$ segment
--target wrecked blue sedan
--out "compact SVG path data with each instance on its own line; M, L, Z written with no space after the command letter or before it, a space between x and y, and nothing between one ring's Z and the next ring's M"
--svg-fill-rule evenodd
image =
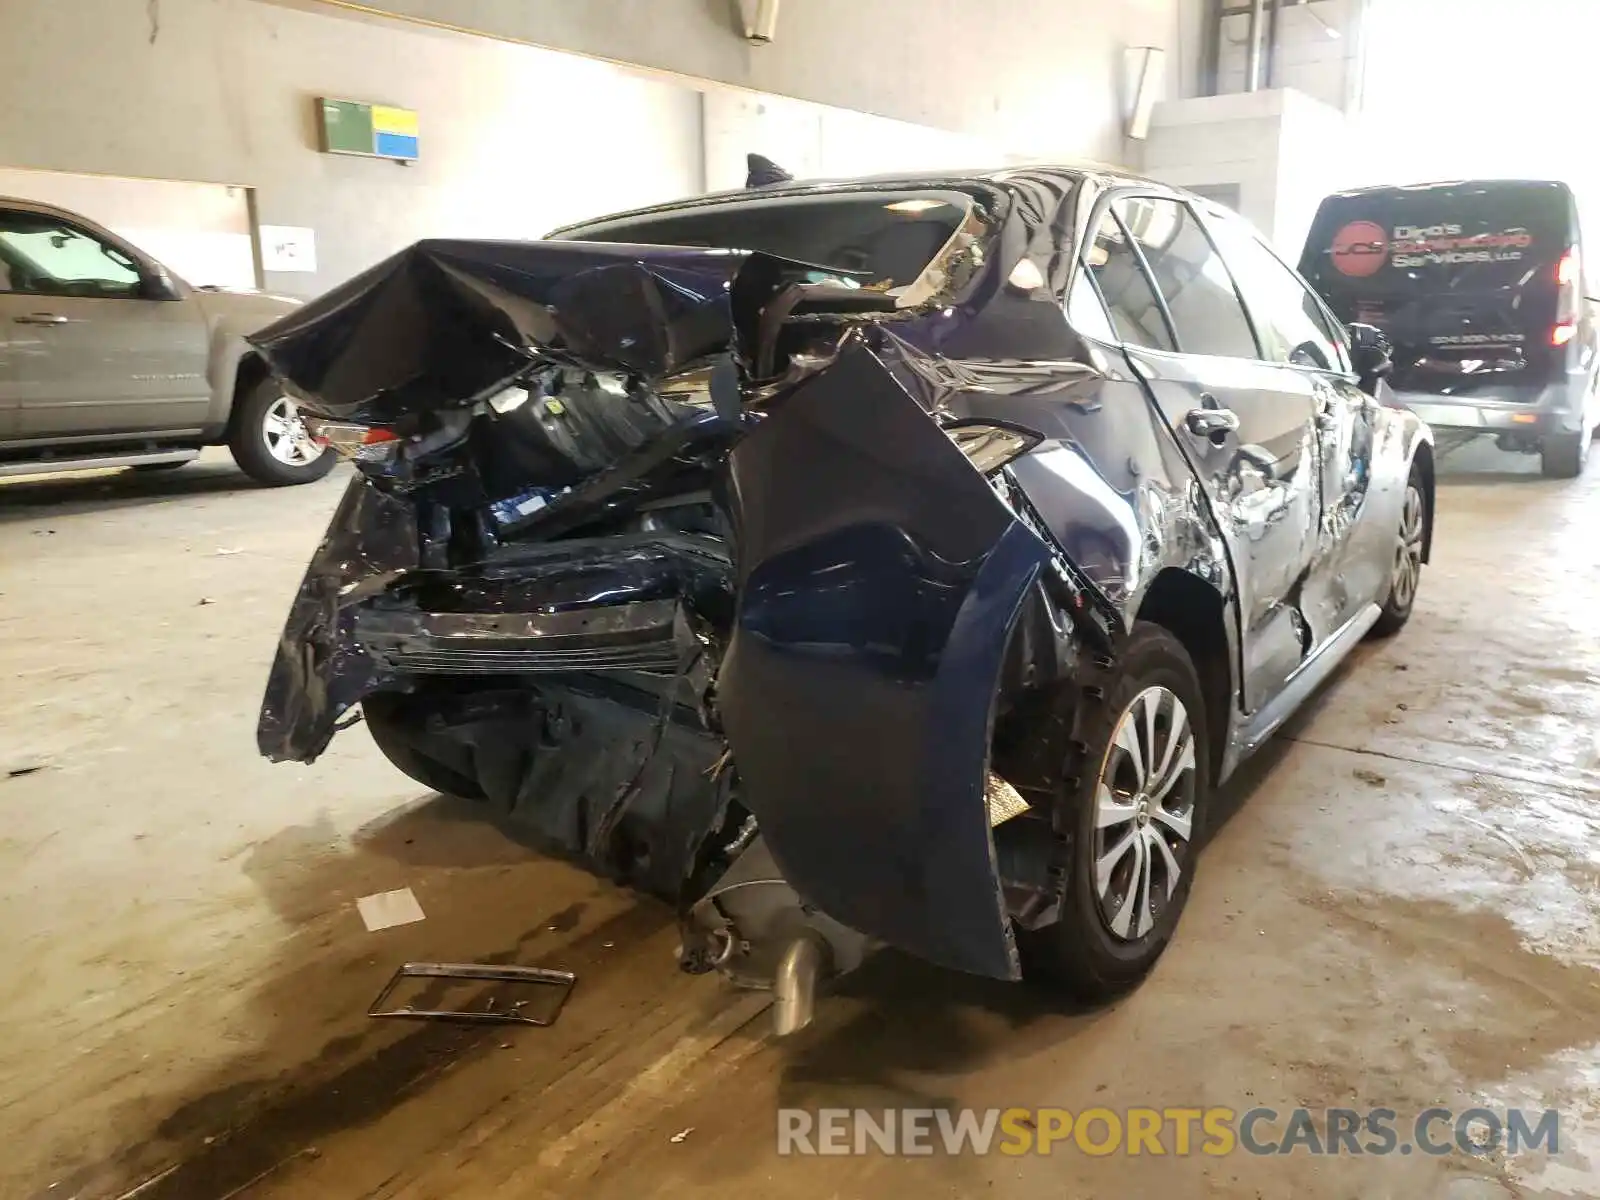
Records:
M356 705L382 752L423 786L492 804L550 847L679 906L685 967L776 989L780 1030L806 1023L817 983L883 942L947 967L1002 979L1036 978L1093 1001L1136 985L1169 942L1186 901L1213 792L1365 635L1396 632L1410 616L1431 539L1435 472L1428 428L1387 398L1385 344L1374 329L1345 328L1239 217L1194 196L1101 169L1030 168L995 173L759 187L596 220L536 242L423 241L268 328L254 344L304 410L311 433L359 467L293 603L259 716L259 749L273 760L315 760Z

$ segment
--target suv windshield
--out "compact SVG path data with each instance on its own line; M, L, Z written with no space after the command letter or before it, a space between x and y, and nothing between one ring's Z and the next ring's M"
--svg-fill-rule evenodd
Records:
M893 291L913 284L960 228L974 206L973 198L962 191L885 190L746 197L590 223L560 231L559 239L750 250L829 267L866 273L865 287Z

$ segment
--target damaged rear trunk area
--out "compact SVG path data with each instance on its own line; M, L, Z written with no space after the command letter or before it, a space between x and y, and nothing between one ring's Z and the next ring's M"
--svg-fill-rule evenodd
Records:
M1076 653L1072 585L1037 531L987 477L992 439L945 427L932 411L910 340L877 336L889 322L905 334L972 283L991 214L972 195L889 193L810 215L839 225L850 248L820 248L832 267L774 253L624 242L422 243L264 332L256 344L305 409L310 430L359 466L295 599L266 690L257 736L264 755L311 762L358 704L377 744L400 769L430 788L490 802L549 847L678 905L685 922L683 965L779 989L784 1024L804 1024L817 975L851 967L875 938L951 967L1012 979L1019 971L991 828L997 795L1011 817L1027 806L986 784L1001 672L1046 682ZM689 237L704 216L694 210L583 237Z
M735 619L733 528L725 477L729 451L758 418L746 407L759 377L767 395L789 389L837 357L848 317L895 311L895 297L862 287L849 274L746 252L584 244L422 243L267 331L257 345L301 402L313 434L355 460L359 470L308 572L281 643L259 720L258 741L268 758L313 761L357 703L381 749L407 773L438 790L489 800L541 838L610 877L677 901L703 872L702 843L730 822L728 753L711 694Z

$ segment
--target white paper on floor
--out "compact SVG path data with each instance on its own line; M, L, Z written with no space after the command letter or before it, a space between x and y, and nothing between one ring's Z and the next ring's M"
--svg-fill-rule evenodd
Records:
M407 888L363 896L357 900L358 910L366 927L369 932L422 921L425 915L411 889Z

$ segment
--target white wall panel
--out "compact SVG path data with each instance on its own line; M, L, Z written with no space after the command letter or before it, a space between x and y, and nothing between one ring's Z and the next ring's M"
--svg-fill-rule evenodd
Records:
M746 177L746 154L764 154L800 179L826 178L946 169L968 169L1003 166L1022 157L991 140L789 98L714 88L705 94L706 171L709 191L741 187Z
M415 240L427 236L536 237L562 222L698 192L703 185L700 95L692 84L645 76L601 61L394 22L364 21L244 0L162 0L154 26L150 6L136 0L0 0L0 167L201 181L254 187L260 223L315 229L318 270L313 274L267 272L266 287L303 296L334 285ZM318 95L399 104L419 112L421 159L415 166L319 153L313 103Z

